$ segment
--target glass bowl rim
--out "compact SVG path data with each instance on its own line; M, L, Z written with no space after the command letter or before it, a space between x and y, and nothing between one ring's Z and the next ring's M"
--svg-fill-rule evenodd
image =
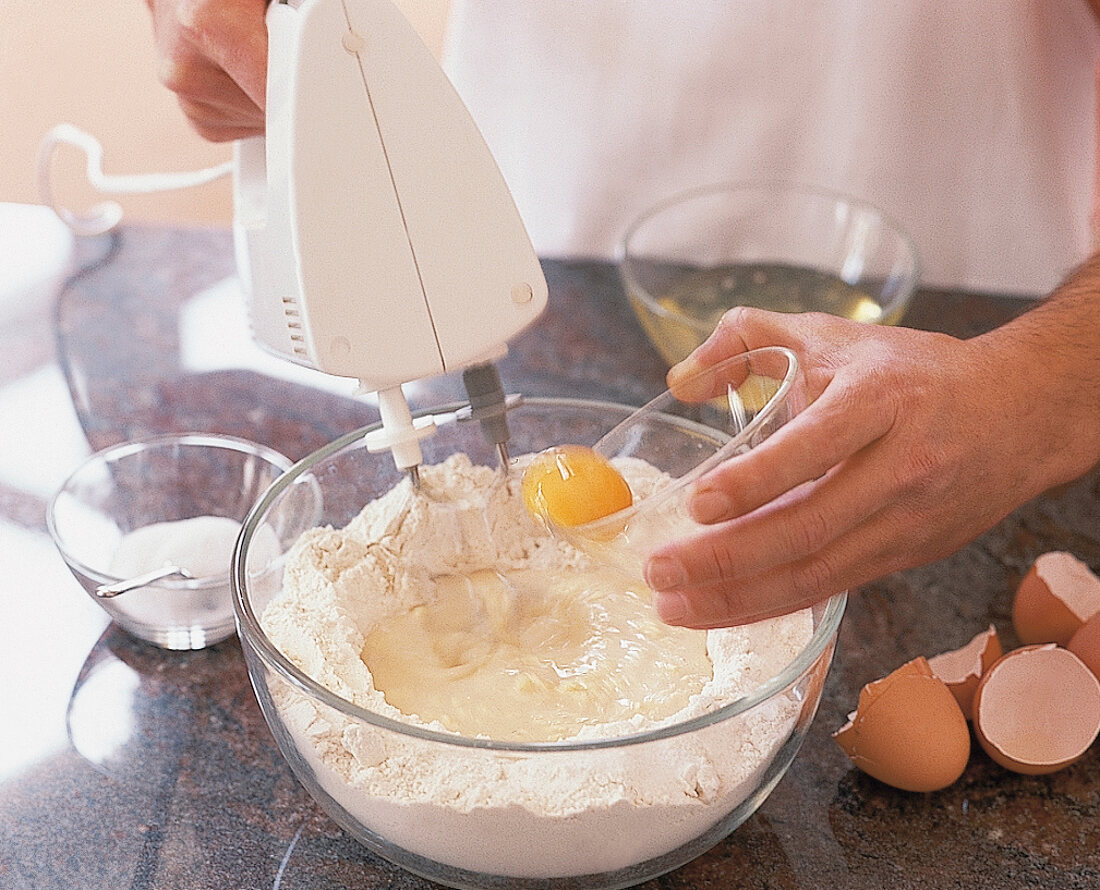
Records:
M247 546L272 503L287 489L325 459L358 442L382 424L376 423L348 432L296 462L267 488L246 516L234 549L230 576L239 637L262 659L264 666L300 692L353 719L384 730L423 740L458 747L517 753L544 753L582 751L623 747L685 735L749 711L795 681L815 664L837 632L846 606L847 592L838 593L825 601L822 616L809 641L783 669L746 695L708 712L686 720L620 736L593 739L538 742L517 742L459 735L396 720L358 706L327 689L291 662L266 636L246 594L248 583L244 557ZM633 411L632 407L611 401L569 398L533 397L524 400L522 405ZM456 411L466 404L459 402L416 413L432 414ZM250 675L254 668L252 658L248 658Z
M159 434L121 442L106 447L89 455L72 470L52 497L47 507L46 520L47 529L56 547L67 564L99 585L116 583L126 579L91 568L72 554L58 528L56 514L58 505L73 481L93 465L172 445L193 445L261 457L284 474L293 464L290 458L274 449L241 437L218 433L196 432ZM209 575L190 579L170 578L158 580L154 585L178 591L199 590L225 585L225 577L218 575Z
M747 194L752 193L805 197L830 201L837 205L845 205L880 219L904 247L912 268L911 276L913 286L893 300L886 309L893 310L910 298L920 280L921 272L921 259L915 240L906 228L893 216L874 203L834 189L784 180L723 180L691 187L671 194L648 206L635 217L615 246L614 260L628 292L633 294L649 312L685 325L706 337L714 329L694 317L660 305L652 294L636 280L629 270L631 240L641 227L669 208L723 192Z

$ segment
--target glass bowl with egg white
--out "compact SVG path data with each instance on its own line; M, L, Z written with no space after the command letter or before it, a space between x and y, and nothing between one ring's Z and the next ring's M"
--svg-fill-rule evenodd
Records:
M304 787L339 825L370 850L409 871L448 886L475 888L628 887L676 868L709 849L749 817L779 782L798 750L817 710L845 603L843 595L801 612L740 627L706 631L664 626L652 608L651 592L630 568L587 548L530 509L523 493L524 470L543 450L566 443L590 449L637 411L623 404L563 398L529 398L508 413L512 462L506 473L476 423L458 421L459 405L432 412L446 420L424 441L419 491L386 453L370 453L358 429L300 461L265 492L243 524L232 574L239 633L257 699L280 749ZM747 423L737 432L708 425L706 415L645 414L647 449L634 442L607 457L628 482L638 506L677 484L706 458L764 435L774 390L737 418ZM305 482L321 496L320 517L309 523L294 491ZM265 525L281 529L279 552L253 545Z
M628 229L618 247L618 269L628 301L649 338L670 365L679 361L706 339L726 310L745 305L780 312L820 311L871 324L896 325L905 314L920 280L920 256L913 240L901 224L879 208L859 198L816 187L782 182L722 182L702 185L665 198L641 213Z

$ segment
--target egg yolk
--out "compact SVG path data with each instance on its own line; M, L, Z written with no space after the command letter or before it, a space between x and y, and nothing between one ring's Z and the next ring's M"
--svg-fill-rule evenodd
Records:
M527 468L522 479L522 493L526 506L531 513L561 526L571 527L591 522L631 506L633 499L629 486L617 469L603 456L585 446L567 445L549 449L538 454Z

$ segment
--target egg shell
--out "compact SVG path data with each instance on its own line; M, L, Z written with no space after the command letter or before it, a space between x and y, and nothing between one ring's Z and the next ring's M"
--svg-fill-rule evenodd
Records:
M1014 600L1012 617L1014 628L1022 643L1031 644L1051 642L1065 646L1074 633L1091 617L1100 612L1100 580L1087 565L1068 552L1052 551L1038 557L1018 587Z
M918 657L881 679L866 685L861 691L857 708L849 717L849 722L832 736L858 768L884 783L903 790L922 792L942 789L956 781L965 769L970 753L970 734L967 722L955 697L943 682L934 675L926 658Z
M983 675L974 698L974 730L980 745L995 762L1012 771L1033 775L1054 772L1074 762L1086 752L1100 733L1100 682L1077 656L1065 648L1052 644L1038 644L1013 650L1003 656Z
M1100 612L1084 623L1074 634L1067 646L1090 670L1094 675L1100 678Z
M988 629L978 634L964 647L937 655L927 660L934 675L942 680L955 697L966 719L973 720L973 697L981 677L987 669L1003 655L1003 648L995 627L991 624Z

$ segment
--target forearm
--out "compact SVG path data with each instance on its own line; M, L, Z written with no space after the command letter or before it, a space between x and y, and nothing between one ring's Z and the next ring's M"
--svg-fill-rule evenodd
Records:
M1076 478L1100 462L1100 252L1072 272L1050 296L1013 321L969 342L987 356L987 374L1013 388L1021 437L1031 438L1038 447L1029 478L1031 495Z

